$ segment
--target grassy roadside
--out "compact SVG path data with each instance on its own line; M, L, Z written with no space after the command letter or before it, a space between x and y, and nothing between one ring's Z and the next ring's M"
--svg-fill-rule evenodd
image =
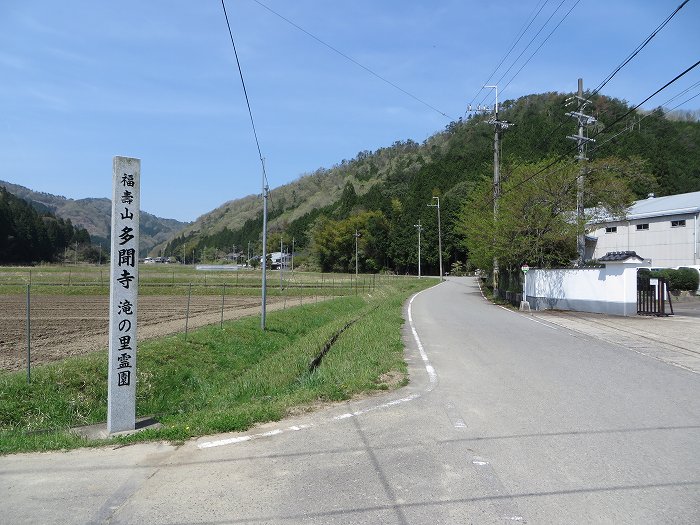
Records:
M340 401L361 393L390 388L397 383L382 380L399 372L399 384L405 384L405 367L401 337L402 305L411 294L436 283L432 280L398 279L371 295L345 297L268 314L268 331L260 332L258 316L224 323L224 329L212 325L190 333L187 342L181 335L142 343L139 348L137 395L137 416L155 415L163 427L110 441L123 443L161 439L177 441L209 433L244 430L259 422L279 420L291 411L321 401ZM103 422L106 418L107 372L105 353L100 352L33 368L31 385L26 383L26 374L19 372L0 372L0 454L61 449L98 445L106 442L88 442L69 433L67 428ZM336 331L354 319L359 319L343 333L317 369L310 373L309 364Z

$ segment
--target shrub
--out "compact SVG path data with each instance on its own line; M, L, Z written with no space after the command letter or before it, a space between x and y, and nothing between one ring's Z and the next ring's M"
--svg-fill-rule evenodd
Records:
M676 289L672 285L672 289L692 291L698 290L700 283L700 272L693 268L680 267L676 272Z
M649 272L651 278L664 278L672 291L695 291L699 288L700 274L696 269L683 267L676 270L674 269L669 269L657 270Z

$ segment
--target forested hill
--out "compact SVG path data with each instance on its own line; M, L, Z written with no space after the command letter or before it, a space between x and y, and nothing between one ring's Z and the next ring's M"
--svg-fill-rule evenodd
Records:
M106 198L88 198L76 200L41 192L37 192L23 186L0 180L0 187L5 187L7 191L29 203L40 212L49 212L66 221L71 221L75 226L86 229L95 245L102 244L104 248L108 250L111 225L111 200ZM164 219L143 211L140 218L140 252L143 257L156 245L168 239L189 224L172 219Z
M441 205L445 267L449 269L451 263L464 260L466 253L452 227L469 191L479 180L493 176L493 127L485 122L490 115L478 115L463 121L453 122L421 144L411 141L399 141L373 152L365 151L328 169L321 169L271 192L269 248L279 247L280 235L287 244L294 239L297 249L311 254L315 263L325 270L346 271L354 266L352 251L355 230L362 231L360 266L364 271L389 270L399 272L416 271L416 224L422 224L424 247L437 246L437 209L426 206L437 196ZM661 109L649 113L631 112L627 102L595 95L586 111L598 118L598 124L588 132L597 141L587 154L592 159L611 159L625 173L643 171L651 176L635 178L631 187L638 198L651 193L666 195L700 190L700 126L694 113L666 115ZM503 102L498 118L514 123L502 136L502 178L525 165L548 159L572 159L575 155L575 143L565 137L577 133L577 123L565 114L572 109L565 104L568 94L546 93ZM234 245L245 250L249 241L258 254L262 227L261 198L250 196L227 204L206 215L160 248L173 255L196 252L199 258L212 258L217 250L229 251ZM435 272L438 251L424 249L423 270Z
M38 211L27 202L9 193L4 187L0 186L0 264L24 264L39 261L50 261L59 260L64 254L64 250L73 243L80 244L90 244L90 236L84 228L74 227L70 220L64 220L56 217L48 211Z

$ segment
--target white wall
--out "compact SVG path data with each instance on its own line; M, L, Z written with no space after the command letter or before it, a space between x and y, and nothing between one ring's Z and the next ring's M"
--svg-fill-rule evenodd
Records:
M531 309L536 310L555 309L580 311L630 316L637 314L637 269L640 264L608 263L605 268L578 269L531 270L527 273L526 286L526 293Z

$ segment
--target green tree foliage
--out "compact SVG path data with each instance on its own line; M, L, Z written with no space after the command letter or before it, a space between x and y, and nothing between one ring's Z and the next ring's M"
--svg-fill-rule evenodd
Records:
M375 272L384 266L386 255L386 247L388 231L388 224L383 213L377 211L360 213L346 219L334 220L324 216L317 221L312 232L312 252L321 271L354 272L355 266L355 232L359 233L357 249L359 272Z
M700 274L696 268L682 267L678 269L666 269L650 271L646 268L642 269L642 273L646 273L650 278L662 278L666 279L670 289L674 291L697 291L700 285Z
M43 261L55 261L67 246L75 244L90 244L90 237L86 229L74 227L70 220L62 220L45 211L39 212L25 201L9 193L4 187L0 187L0 264L24 264Z
M500 267L512 272L524 264L542 267L553 267L567 265L576 258L576 236L580 228L596 214L620 216L633 199L628 178L622 174L635 171L635 165L625 168L621 161L600 161L589 165L585 178L584 192L590 208L583 224L577 223L575 215L577 182L581 166L573 162L562 164L556 169L544 169L551 163L546 160L537 163L524 165L504 177L498 209L495 219L492 192L492 181L485 177L469 195L456 224L456 230L463 238L472 263L482 269L492 271L494 257L498 259ZM638 172L636 180L642 180L648 176Z

